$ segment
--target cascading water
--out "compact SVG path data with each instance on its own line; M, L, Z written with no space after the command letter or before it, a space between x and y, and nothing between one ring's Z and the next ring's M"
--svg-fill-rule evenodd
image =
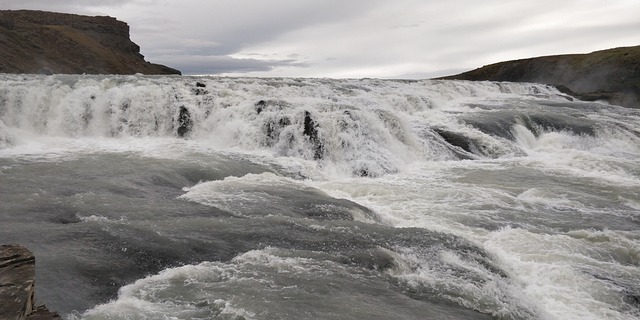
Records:
M232 78L198 77L0 75L0 222L0 242L21 242L32 248L39 260L39 298L74 319L135 318L150 317L244 319L320 318L325 319L416 318L505 319L640 319L640 195L640 111L574 100L545 85L490 82ZM75 297L60 298L72 289Z

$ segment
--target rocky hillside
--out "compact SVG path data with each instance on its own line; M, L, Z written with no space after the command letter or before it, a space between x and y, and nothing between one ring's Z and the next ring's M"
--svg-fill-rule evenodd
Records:
M0 73L32 73L95 74L180 74L179 71L165 66L146 62L140 52L140 47L129 39L129 25L110 17L94 17L38 11L20 10L16 11L0 10L0 69Z
M593 52L588 54L579 54L548 56L510 61L493 64L457 75L445 77L443 79L478 80L532 82L556 85L562 91L583 100L605 100L611 103L629 107L640 108L640 46L617 48Z

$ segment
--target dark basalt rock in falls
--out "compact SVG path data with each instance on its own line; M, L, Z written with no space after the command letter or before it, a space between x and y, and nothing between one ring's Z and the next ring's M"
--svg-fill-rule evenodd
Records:
M322 159L324 154L324 146L319 139L318 132L318 124L314 120L310 112L305 110L304 117L304 123L303 134L308 137L310 142L314 145L314 159Z
M193 124L189 110L184 106L180 106L179 110L177 135L180 137L185 137L191 131Z

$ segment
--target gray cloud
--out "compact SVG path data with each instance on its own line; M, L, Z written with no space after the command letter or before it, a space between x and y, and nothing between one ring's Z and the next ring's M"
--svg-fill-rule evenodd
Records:
M586 52L618 46L640 45L640 21L640 2L633 0L588 1L580 0L555 1L461 0L436 1L408 0L389 1L379 0L269 0L198 0L180 1L158 0L68 0L64 1L36 0L0 1L0 7L8 9L24 8L114 16L130 24L132 39L142 47L142 52L149 61L167 64L182 70L184 74L197 73L268 76L357 77L418 77L438 75L447 70L465 70L504 60L551 54Z
M16 10L23 9L38 10L62 12L75 13L91 13L93 7L111 7L120 6L124 4L133 2L136 0L66 0L62 1L46 0L0 0L0 8L4 10Z
M184 56L162 57L156 62L168 64L179 69L185 74L218 74L237 73L260 72L268 72L278 67L290 67L301 68L308 67L308 65L294 60L269 60L247 59L238 59L227 56Z
M147 42L152 49L160 44L166 45L166 38L172 37L177 40L192 39L218 43L218 46L205 49L212 55L226 55L235 53L248 46L271 41L288 32L348 19L353 16L365 13L367 7L383 1L366 1L318 0L300 1L282 0L260 1L243 0L214 2L201 0L195 0L188 3L164 1L167 6L158 6L150 8L141 16L127 20L143 42ZM149 24L156 25L153 20L161 20L165 27L161 29L150 29ZM122 12L122 17L127 16L129 12ZM180 34L181 38L175 38L175 34Z

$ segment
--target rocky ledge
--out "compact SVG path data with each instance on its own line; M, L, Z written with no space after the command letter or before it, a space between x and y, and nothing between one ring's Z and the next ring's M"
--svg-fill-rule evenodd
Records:
M560 91L586 101L604 100L610 103L635 108L640 108L640 46L633 46L597 51L587 54L556 55L502 62L485 66L474 70L456 75L440 78L444 79L504 81L544 83L557 86Z
M0 73L23 73L102 74L180 74L179 71L166 66L146 62L140 52L140 47L129 39L129 27L126 23L107 16L98 16L94 17L50 12L25 10L0 10L0 69Z
M42 306L36 307L34 298L35 296L35 258L29 250L19 245L2 245L0 248L0 319L37 320L61 320L60 316L57 313L48 311L46 307Z

